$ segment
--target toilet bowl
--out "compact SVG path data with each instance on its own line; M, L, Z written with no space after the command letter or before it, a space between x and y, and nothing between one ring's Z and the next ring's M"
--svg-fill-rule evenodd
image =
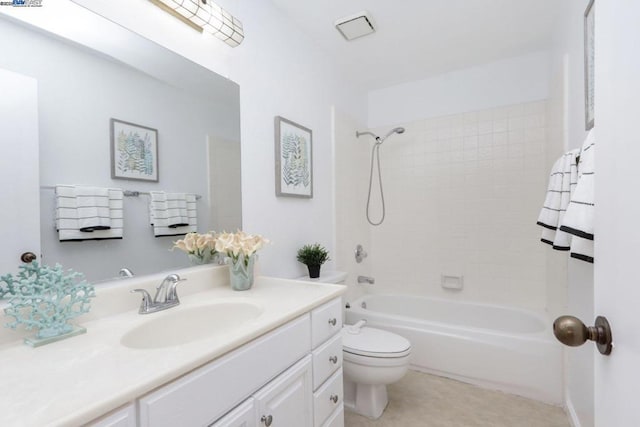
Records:
M387 386L401 379L407 373L411 351L411 345L408 340L396 334L386 331L365 326L366 321L361 321L354 325L345 325L342 330L343 346L343 364L344 402L345 408L372 419L380 418L388 403ZM307 280L319 282L339 284L346 280L347 273L331 271L325 272L317 279L311 279L302 276L297 280Z
M409 341L402 337L390 332L364 326L360 323L353 326L345 325L342 330L343 344L344 403L346 408L372 419L376 419L381 416L388 403L387 386L401 379L407 372L410 358L411 346Z

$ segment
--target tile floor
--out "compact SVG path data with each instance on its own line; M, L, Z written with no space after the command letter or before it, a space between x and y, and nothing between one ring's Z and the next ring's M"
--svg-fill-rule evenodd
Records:
M390 402L382 417L376 421L345 411L345 427L501 427L571 427L568 418L561 408L501 392L488 390L453 380L414 371L411 371L399 382L390 386L388 390Z

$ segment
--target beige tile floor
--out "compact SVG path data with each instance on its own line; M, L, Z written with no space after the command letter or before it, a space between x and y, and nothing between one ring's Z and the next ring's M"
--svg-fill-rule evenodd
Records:
M390 402L382 417L374 421L350 412L345 412L345 427L500 427L570 427L569 420L561 408L524 398L496 391L488 390L453 380L414 371L410 371L401 381L388 387Z

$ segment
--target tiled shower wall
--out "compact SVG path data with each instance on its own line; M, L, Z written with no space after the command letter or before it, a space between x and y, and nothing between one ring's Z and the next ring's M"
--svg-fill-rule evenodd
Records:
M540 241L540 228L535 223L544 197L549 166L547 159L546 101L542 101L397 124L406 128L405 134L390 136L380 148L386 213L386 220L381 226L369 228L371 243L370 253L371 271L376 280L372 292L398 292L512 305L542 310L546 307L546 247ZM350 196L342 196L359 206L342 205L336 199L337 215L364 219L369 163L369 149L374 141L360 139L359 144L367 143L367 151L349 159L339 159L340 151L336 151L337 163L353 164L349 173L344 165L337 169L337 188L344 184L345 176L351 176ZM460 292L441 288L441 275L463 277L464 288ZM380 214L380 199L374 186L372 215L377 219ZM389 128L373 130L378 134L386 134Z

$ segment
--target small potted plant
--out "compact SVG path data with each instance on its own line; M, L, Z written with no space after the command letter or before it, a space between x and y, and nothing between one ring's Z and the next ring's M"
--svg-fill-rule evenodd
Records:
M310 278L318 278L320 275L320 271L321 265L330 260L328 251L318 243L305 245L297 251L297 260L307 266Z

